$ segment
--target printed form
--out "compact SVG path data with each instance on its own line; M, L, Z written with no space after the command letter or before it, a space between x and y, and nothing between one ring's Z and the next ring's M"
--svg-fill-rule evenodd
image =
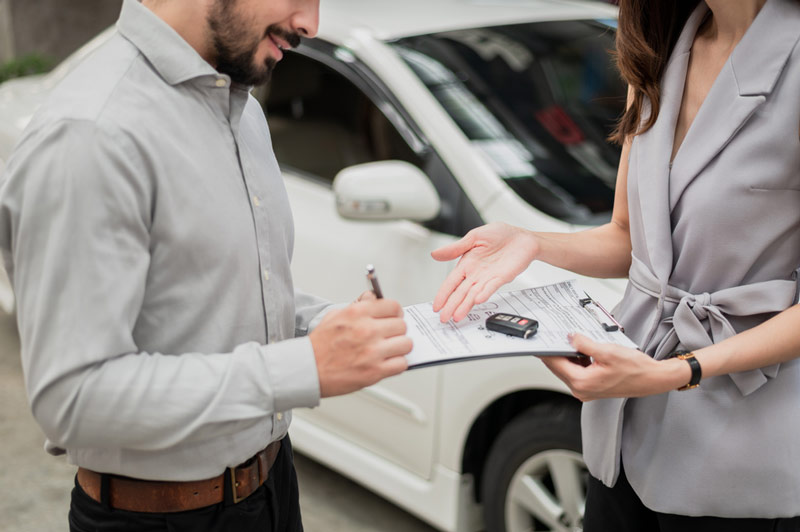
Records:
M438 314L433 311L431 302L404 307L407 333L415 345L407 357L410 368L486 357L521 355L576 355L575 351L567 341L567 334L573 332L580 333L600 342L611 342L636 349L635 344L620 331L606 331L601 322L605 315L600 317L582 304L581 300L589 297L580 287L577 281L571 280L555 284L514 291L496 293L486 302L475 306L461 322L440 323ZM496 313L506 313L519 315L537 320L540 324L537 333L530 338L525 339L487 330L485 324L486 318Z

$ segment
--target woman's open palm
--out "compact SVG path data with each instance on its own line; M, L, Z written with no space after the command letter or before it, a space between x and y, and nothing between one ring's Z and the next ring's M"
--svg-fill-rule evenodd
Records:
M456 267L447 277L441 286L434 300L433 310L440 313L441 322L447 322L451 317L458 321L464 318L475 304L483 303L502 285L512 280L527 268L538 252L536 241L532 234L520 228L502 223L491 223L472 230L458 241L435 250L431 254L434 259L441 261L448 261L461 257Z

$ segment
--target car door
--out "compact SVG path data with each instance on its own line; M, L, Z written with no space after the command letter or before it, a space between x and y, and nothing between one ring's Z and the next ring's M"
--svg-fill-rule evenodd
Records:
M377 222L345 220L337 214L331 183L337 172L351 165L382 160L403 160L420 168L436 181L451 179L441 162L388 98L383 98L365 74L354 67L354 58L343 56L342 51L317 40L312 49L305 45L296 52L288 54L277 67L270 84L256 94L267 112L275 153L282 168L294 215L296 231L293 272L297 288L339 302L353 301L366 288L365 265L375 264L385 296L397 299L404 305L431 300L450 267L432 260L429 251L455 238L438 230L445 227L463 231L452 215L457 210L445 208L449 214L424 225L404 220ZM328 432L426 478L430 475L433 456L440 368L410 371L349 396L325 399L318 409L300 411L297 415ZM470 214L473 225L481 222L475 213Z

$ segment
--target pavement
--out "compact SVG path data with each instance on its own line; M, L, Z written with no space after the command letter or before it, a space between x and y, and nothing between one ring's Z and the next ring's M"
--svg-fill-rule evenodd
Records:
M26 399L19 357L19 340L14 317L0 311L0 439L2 452L0 463L0 532L67 532L67 513L75 469L61 457L52 457L43 450L44 437L32 417ZM306 532L436 532L432 528L397 507L338 474L303 456L295 455L300 487L300 501Z

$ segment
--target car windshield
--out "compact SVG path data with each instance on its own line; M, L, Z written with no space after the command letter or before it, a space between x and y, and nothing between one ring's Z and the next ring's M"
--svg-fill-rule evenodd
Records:
M552 216L574 224L591 225L610 220L620 150L606 140L624 108L626 89L615 68L611 52L614 48L614 21L579 20L575 21L552 21L470 29L404 38L389 43L428 88L468 138L512 189L531 205Z

